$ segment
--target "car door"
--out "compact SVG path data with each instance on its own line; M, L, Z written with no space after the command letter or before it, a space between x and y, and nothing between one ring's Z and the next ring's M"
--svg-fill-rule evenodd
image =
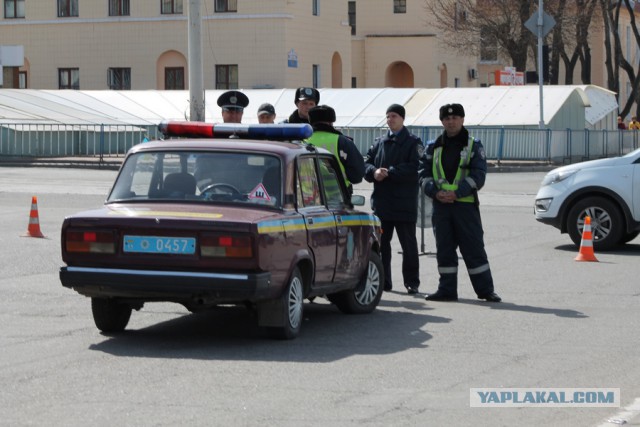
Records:
M337 236L336 241L336 264L334 278L334 283L345 285L354 283L358 280L362 266L365 262L365 253L366 239L362 237L365 229L362 225L362 217L352 209L343 175L335 157L319 156L318 160L324 198L328 210L333 214L336 225Z
M304 218L307 235L308 245L314 257L315 263L315 279L314 286L318 287L330 285L333 281L336 262L336 252L337 230L335 218L332 212L326 207L322 196L319 176L314 155L300 157L297 162L297 183L296 194L298 211Z

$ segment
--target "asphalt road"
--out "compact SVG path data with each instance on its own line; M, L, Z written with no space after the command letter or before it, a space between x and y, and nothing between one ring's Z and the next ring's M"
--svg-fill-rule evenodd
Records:
M0 426L38 425L55 426L175 426L264 426L415 426L596 426L613 419L638 415L631 406L640 395L639 358L640 238L616 252L596 253L599 263L579 263L569 237L533 220L533 199L543 173L490 174L481 196L487 248L501 305L476 301L465 268L461 268L458 303L429 302L400 292L385 293L378 309L369 316L344 316L323 300L307 305L302 334L296 341L269 341L245 309L227 309L194 315L174 304L149 304L134 314L125 334L103 335L93 325L89 300L59 285L60 227L64 216L103 202L116 171L3 167L0 176ZM621 407L470 408L470 388L522 388L620 388ZM424 230L425 253L421 257L422 292L433 292L438 284L432 230ZM21 237L26 232L32 195L38 196L40 227L46 238ZM399 280L401 255L394 253L393 274ZM360 194L370 195L370 186L363 184L356 187Z

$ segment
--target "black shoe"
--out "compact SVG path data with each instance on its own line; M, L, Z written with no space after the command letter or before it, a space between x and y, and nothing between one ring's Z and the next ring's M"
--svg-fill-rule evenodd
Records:
M483 299L489 302L500 302L502 301L500 297L494 292L492 292L492 293L484 295L478 296L478 299Z
M407 292L409 295L413 295L418 293L418 286L414 285L408 285L410 286L406 286Z
M434 301L457 301L458 299L457 295L447 295L439 291L436 292L436 293L425 296L425 300Z
M384 291L387 291L388 292L392 290L392 285L386 284L384 286Z

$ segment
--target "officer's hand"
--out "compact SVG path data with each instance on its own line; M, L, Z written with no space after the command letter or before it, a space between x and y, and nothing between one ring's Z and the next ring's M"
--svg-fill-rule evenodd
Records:
M388 176L388 169L386 168L378 168L374 173L374 179L377 181L381 181L387 178Z

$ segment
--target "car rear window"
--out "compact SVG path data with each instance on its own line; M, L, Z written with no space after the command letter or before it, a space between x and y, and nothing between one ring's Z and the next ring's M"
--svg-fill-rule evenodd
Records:
M277 157L264 154L220 152L156 152L152 153L138 153L127 157L107 202L138 201L184 201L208 203L218 202L267 205L274 207L280 207L282 199L281 163Z

